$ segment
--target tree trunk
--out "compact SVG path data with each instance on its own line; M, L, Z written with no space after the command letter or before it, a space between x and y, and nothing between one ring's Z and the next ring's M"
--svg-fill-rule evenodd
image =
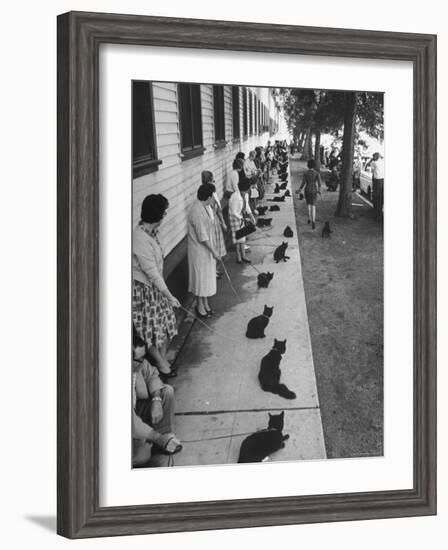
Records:
M301 160L305 160L305 161L309 160L310 156L310 152L311 134L311 128L307 128L306 131L305 140L302 153Z
M345 97L344 130L343 138L342 165L342 174L340 184L338 204L336 209L335 216L342 217L351 217L352 185L355 125L356 117L356 110L357 96L356 92L346 92Z
M300 133L300 137L299 141L298 152L302 152L303 150L304 142L306 135L306 131L303 131L303 129Z
M321 132L317 129L315 136L315 142L314 157L316 165L316 171L320 171L321 164L320 161L320 150L321 136Z

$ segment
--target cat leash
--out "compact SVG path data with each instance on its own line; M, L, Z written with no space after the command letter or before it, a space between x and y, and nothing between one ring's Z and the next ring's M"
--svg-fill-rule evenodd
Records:
M227 279L232 290L236 297L238 302L240 303L244 303L243 302L241 298L235 288L233 284L229 274L222 259L220 259L220 261Z
M205 441L211 441L215 440L228 439L233 437L237 437L241 436L250 435L255 432L251 431L250 432L238 433L220 436L216 436L207 438L200 439L186 440L182 440L182 443L197 443ZM256 430L259 431L261 430Z
M179 305L180 308L188 314L190 315L197 321L211 332L216 333L218 333L218 331L214 329L207 324L201 319L198 317L190 310L181 305ZM227 335L224 338L236 344L241 345L241 341L232 338Z
M225 439L229 439L235 437L252 435L255 432L251 431L252 432L247 432L218 436L200 439L186 440L181 440L181 444L199 443L207 441L211 441ZM174 459L174 455L169 455L168 458L167 467L175 467ZM257 430L257 432L264 430L262 428L261 430Z

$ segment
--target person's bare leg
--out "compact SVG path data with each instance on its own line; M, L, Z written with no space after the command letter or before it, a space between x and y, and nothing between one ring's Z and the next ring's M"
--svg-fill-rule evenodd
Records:
M237 261L240 262L241 262L241 250L243 249L244 245L237 243L236 245L236 249Z
M198 312L202 315L206 315L207 313L204 302L204 298L200 297L198 297L197 300L197 308Z
M170 371L170 365L164 356L161 355L160 350L156 346L152 345L148 350L148 353L158 369L162 374L168 374Z
M245 249L245 245L243 245L245 244L241 245L241 256L242 260L246 260L248 259L246 255Z
M308 205L308 224L311 223L311 207L312 209L311 205Z

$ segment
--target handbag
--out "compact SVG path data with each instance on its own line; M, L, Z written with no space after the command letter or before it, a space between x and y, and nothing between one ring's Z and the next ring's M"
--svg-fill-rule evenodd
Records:
M243 225L240 229L235 232L235 238L238 240L256 231L256 229L255 225L251 222L248 222L243 216Z

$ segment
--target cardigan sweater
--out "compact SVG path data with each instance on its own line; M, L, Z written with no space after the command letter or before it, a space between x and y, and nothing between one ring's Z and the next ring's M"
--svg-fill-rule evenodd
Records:
M138 225L134 232L132 266L133 279L148 285L153 284L163 295L169 295L169 291L163 277L163 252L157 237L157 233L155 230L150 236L141 225Z

